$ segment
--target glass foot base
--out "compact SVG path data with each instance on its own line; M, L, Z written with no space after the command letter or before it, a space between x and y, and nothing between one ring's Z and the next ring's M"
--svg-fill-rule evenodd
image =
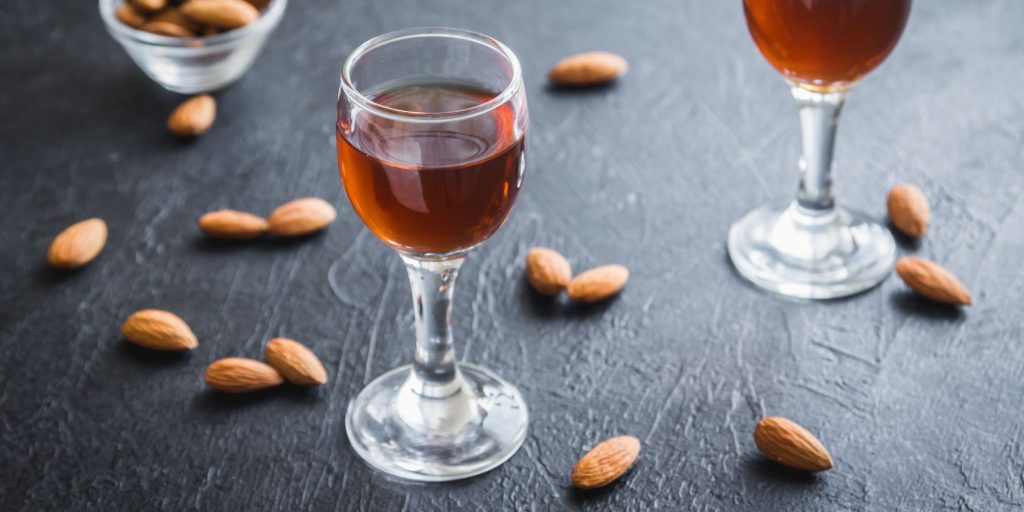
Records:
M517 389L485 368L460 363L459 368L463 382L452 395L442 398L429 398L413 393L407 383L412 367L408 365L391 370L369 383L349 405L346 417L346 429L351 445L358 455L377 470L405 479L428 482L448 481L475 476L498 466L514 455L524 441L527 432L528 416L526 405Z
M887 229L861 212L838 208L825 212L812 212L793 204L763 207L752 211L732 225L729 233L728 250L730 258L741 275L761 288L787 296L810 299L830 299L852 295L877 285L889 274L895 259L895 242Z

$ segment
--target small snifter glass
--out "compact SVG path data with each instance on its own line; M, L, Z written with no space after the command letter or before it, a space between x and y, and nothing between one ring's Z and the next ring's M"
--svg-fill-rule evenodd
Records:
M473 476L500 465L517 451L527 434L528 412L519 390L487 369L456 361L451 326L451 304L456 276L466 255L496 232L507 218L522 186L525 169L525 133L529 122L519 60L504 44L478 33L446 28L403 29L374 38L356 49L344 63L338 105L337 139L339 166L345 190L355 211L376 236L397 251L407 267L412 290L416 345L412 364L393 369L372 381L349 404L346 419L347 434L354 450L373 467L393 475L418 481L443 481Z

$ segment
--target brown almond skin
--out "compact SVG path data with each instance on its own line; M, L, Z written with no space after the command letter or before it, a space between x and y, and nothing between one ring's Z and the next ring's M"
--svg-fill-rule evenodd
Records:
M141 30L152 33L170 37L187 38L195 35L192 31L185 27L174 23L163 21L157 21L149 21L142 25Z
M267 229L267 221L263 218L250 213L226 209L207 213L200 217L198 224L203 233L212 238L239 240L255 239L263 235Z
M526 274L528 281L535 290L542 295L551 296L558 294L567 287L572 277L571 267L567 260L559 253L551 249L540 247L534 247L529 250L527 255Z
M286 203L275 209L267 219L269 232L278 236L302 236L311 234L326 228L336 219L336 212L335 208L321 198L301 198Z
M173 111L168 120L167 126L171 133L179 137L192 137L200 135L209 130L216 117L216 101L209 95L199 95L191 98L183 102Z
M146 21L145 17L139 10L129 3L124 3L115 8L115 16L119 21L128 26L134 28L140 28Z
M81 267L93 260L103 249L108 235L107 224L100 218L91 218L74 224L68 227L55 237L48 249L47 260L52 267L64 269L73 269Z
M888 215L893 225L900 231L910 237L916 239L921 237L927 229L930 221L930 208L926 197L920 189L910 184L900 184L893 187L888 194L887 201Z
M231 357L218 360L208 366L204 376L206 384L216 390L227 393L245 393L273 387L284 383L281 375L272 367L260 361L244 358Z
M199 24L210 25L226 30L230 30L244 26L257 20L260 14L256 7L242 0L190 0L181 6L182 13L190 19Z
M568 86L584 86L601 84L611 81L624 74L628 68L628 62L623 57L609 52L598 51L578 54L566 58L557 63L548 74L549 80L556 84Z
M197 34L201 26L184 15L178 7L169 7L160 11L153 16L150 21L158 21L170 23L178 25L186 29L193 34Z
M164 351L181 351L195 349L198 345L197 338L188 325L178 316L170 312L153 309L145 309L137 312L128 317L122 325L121 332L125 339L136 345L155 350Z
M816 437L799 425L785 418L779 417L766 417L759 421L754 431L754 440L760 451L770 459L782 465L795 469L814 472L827 470L833 468L833 460L828 452Z
M939 303L950 305L969 305L973 303L971 295L964 285L950 272L934 262L920 258L912 257L904 257L896 262L895 269L900 278L915 292L924 297Z
M567 294L571 300L584 303L593 303L601 301L616 295L627 283L629 276L629 270L622 265L612 264L591 269L578 275L569 282L567 289Z
M244 0L248 3L252 5L257 9L261 11L267 8L272 0Z
M571 480L574 486L581 489L592 489L605 486L615 481L627 472L637 459L641 448L641 443L637 438L630 436L619 436L601 442L584 455L578 462L572 471Z
M137 8L142 11L149 12L155 12L167 6L167 0L131 0L131 3Z
M313 352L304 345L296 341L285 338L274 338L267 343L264 354L266 361L280 373L288 381L299 386L311 386L324 384L329 380L326 370L321 362Z

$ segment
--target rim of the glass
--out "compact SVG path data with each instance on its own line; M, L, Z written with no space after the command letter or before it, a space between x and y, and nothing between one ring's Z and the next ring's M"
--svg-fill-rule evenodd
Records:
M517 94L522 84L522 75L520 63L514 53L501 42L489 36L469 30L444 27L418 27L398 30L380 35L363 43L350 54L343 65L341 76L341 93L361 107L381 116L396 120L419 122L435 122L465 119L492 111L507 102ZM466 109L444 112L418 112L395 109L376 102L362 94L351 81L351 71L356 62L367 53L388 44L405 40L425 37L438 37L460 39L490 47L499 53L509 64L512 70L512 76L505 88L493 98L485 102Z
M123 36L151 45L172 48L193 49L198 50L224 43L229 43L246 37L251 34L271 29L279 22L287 5L288 0L273 0L267 8L256 21L239 28L211 36L198 36L186 38L174 37L151 33L128 26L120 22L113 12L120 0L99 0L101 16L109 29ZM203 41L203 46L195 46L195 41Z

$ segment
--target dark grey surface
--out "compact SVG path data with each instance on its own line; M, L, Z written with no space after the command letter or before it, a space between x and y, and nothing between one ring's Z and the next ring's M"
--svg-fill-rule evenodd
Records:
M761 58L746 32L739 0L506 2L295 0L260 61L240 83L219 94L219 119L210 134L189 145L171 139L163 122L179 98L152 85L104 31L92 0L10 0L0 4L0 268L0 510L816 510L1018 510L1024 506L1022 313L1024 114L1024 3L1017 1L917 1L904 38L889 61L852 93L839 131L839 200L882 216L886 189L898 181L916 182L932 200L934 226L919 245L903 245L900 252L934 258L958 274L974 293L977 305L959 312L915 300L895 277L860 297L827 303L793 303L768 296L743 284L728 265L723 243L729 224L755 205L791 196L796 184L797 118L784 84ZM454 311L460 357L493 368L520 387L531 408L531 429L523 449L502 468L454 485L414 485L390 481L362 465L344 439L345 404L370 378L411 359L410 301L400 260L366 231L345 200L337 175L333 128L338 69L359 42L390 29L419 25L451 25L483 31L505 41L522 59L531 103L530 161L526 188L507 226L464 265ZM313 392L287 388L248 397L223 397L206 391L200 376L209 361L231 355L258 357L266 340L279 334L305 341L325 360L332 382ZM326 234L305 241L218 245L202 241L194 222L205 211L226 206L266 214L279 202L310 194L339 203L339 219ZM620 299L589 309L534 297L522 280L524 254L531 245L548 245L566 253L576 269L615 261L630 266L633 277ZM836 469L816 477L787 472L758 456L750 434L762 414L786 415L817 433L836 459ZM638 464L625 479L605 491L577 493L567 478L577 457L596 441L624 432L645 442ZM117 331L127 314L144 307L168 308L190 322L201 347L183 356L156 355L127 345ZM581 93L546 89L545 70L563 55L591 49L615 50L630 59L631 73L615 86ZM48 241L64 226L92 215L107 219L111 237L100 258L81 272L59 275L43 265Z

